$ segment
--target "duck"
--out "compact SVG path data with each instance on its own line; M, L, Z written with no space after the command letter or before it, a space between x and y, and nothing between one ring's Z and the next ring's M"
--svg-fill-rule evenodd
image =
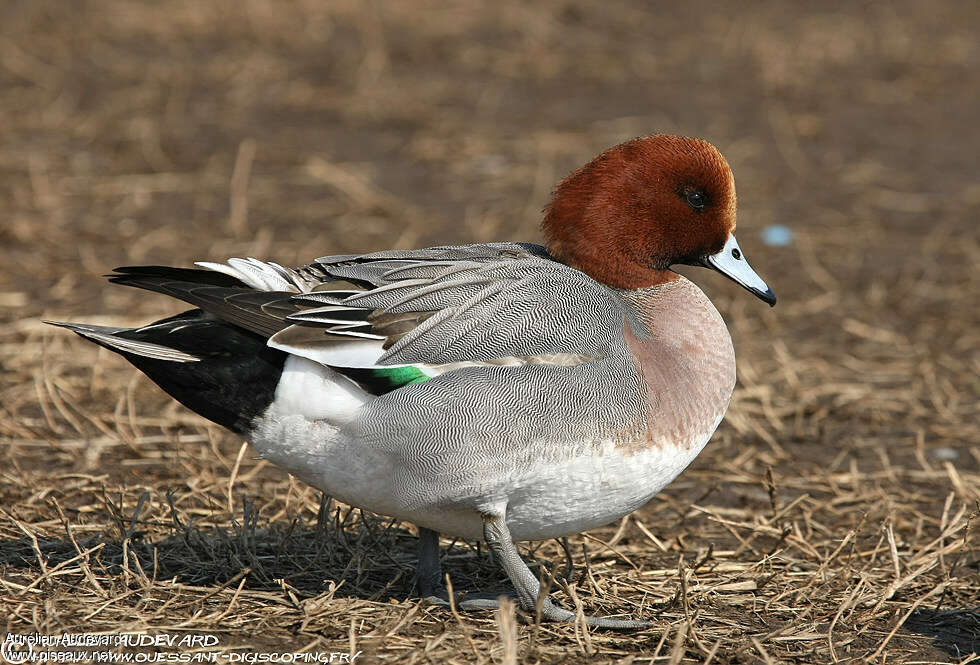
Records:
M327 256L295 268L247 257L196 263L195 267L133 266L114 269L109 282L172 296L193 308L135 329L50 321L123 356L181 404L243 437L264 458L330 496L369 511L415 524L420 535L416 585L421 596L445 601L439 557L439 535L484 541L512 584L520 607L548 621L575 621L577 615L552 601L519 553L517 542L564 537L608 524L640 508L678 476L705 447L726 413L736 382L735 354L726 323L706 295L691 281L672 269L680 264L716 270L771 306L776 295L751 267L736 239L736 194L731 167L714 145L700 139L655 133L610 147L557 183L540 225L546 243L500 242ZM647 620L586 616L587 623L600 628L637 629L651 625ZM474 595L475 607L492 607L495 601Z

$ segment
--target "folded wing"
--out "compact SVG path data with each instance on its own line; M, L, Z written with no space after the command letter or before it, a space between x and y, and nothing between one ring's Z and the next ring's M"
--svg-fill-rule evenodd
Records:
M408 365L449 366L456 364L576 364L601 355L610 329L622 321L604 320L596 314L617 309L609 292L582 273L552 260L539 246L501 243L398 252L392 251L360 256L325 257L297 271L304 276L317 276L323 286L292 298L304 307L285 319L295 324L272 336L269 345L334 367L404 366ZM357 286L355 291L329 288L338 280Z

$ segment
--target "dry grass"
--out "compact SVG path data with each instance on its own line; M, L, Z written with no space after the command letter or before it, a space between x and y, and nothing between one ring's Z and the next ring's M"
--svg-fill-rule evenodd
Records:
M504 663L967 663L980 651L980 446L980 331L977 167L980 71L977 5L952 3L926 8L916 3L806 10L778 3L742 7L695 2L678 9L562 2L436 5L249 1L243 3L13 2L0 7L0 259L0 607L7 631L213 632L223 650L364 651L363 662ZM555 179L605 146L654 130L705 136L726 153L739 180L741 244L782 299L772 312L714 276L693 272L729 320L739 359L740 383L728 417L704 455L665 492L622 523L572 538L576 576L561 602L589 613L651 617L656 627L636 634L591 633L576 625L528 625L510 609L478 616L423 606L412 597L413 528L331 504L241 447L241 442L175 405L119 358L38 322L43 317L133 325L177 310L163 299L104 285L98 276L114 266L252 254L295 264L319 254L492 239L535 239L537 216ZM446 542L444 566L457 590L507 589L506 580L477 545ZM790 247L765 247L758 232L772 222L789 224L797 233ZM560 547L534 543L524 553L547 569L563 565Z

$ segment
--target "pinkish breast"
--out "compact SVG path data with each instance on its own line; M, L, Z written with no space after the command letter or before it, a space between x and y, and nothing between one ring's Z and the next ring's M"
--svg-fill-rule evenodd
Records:
M736 379L734 351L728 329L719 313L700 289L683 276L675 280L645 289L625 292L621 295L636 316L635 324L624 321L624 339L647 391L646 436L627 445L631 450L672 445L685 449L704 443L720 422L730 401Z

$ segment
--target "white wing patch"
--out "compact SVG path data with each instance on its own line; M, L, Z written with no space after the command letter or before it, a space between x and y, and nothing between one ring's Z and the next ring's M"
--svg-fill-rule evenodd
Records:
M374 339L347 337L335 343L329 343L325 334L324 341L316 344L289 343L288 339L291 329L287 328L269 339L267 343L269 347L302 357L325 366L356 368L371 368L378 367L377 362L384 352L382 348L384 339ZM405 365L390 365L389 367L396 367Z

